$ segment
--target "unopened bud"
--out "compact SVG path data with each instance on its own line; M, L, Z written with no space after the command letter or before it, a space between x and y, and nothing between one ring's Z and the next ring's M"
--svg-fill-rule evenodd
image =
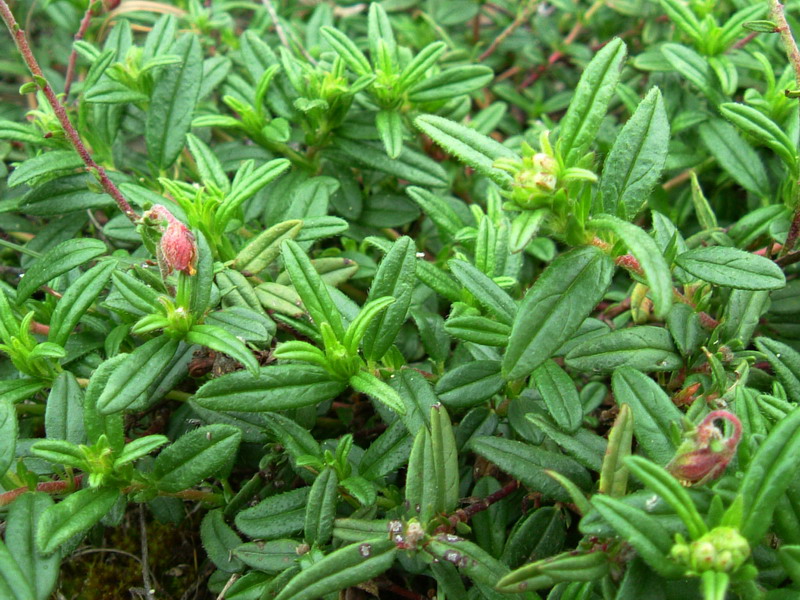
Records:
M667 466L667 470L677 478L686 484L703 483L709 480L715 479L723 473L735 453L741 437L742 429L741 423L735 415L727 411L720 410L709 413L697 428L687 433L684 441L678 449L675 456ZM729 422L733 429L729 437L723 437L723 433L714 423L718 420L724 420Z

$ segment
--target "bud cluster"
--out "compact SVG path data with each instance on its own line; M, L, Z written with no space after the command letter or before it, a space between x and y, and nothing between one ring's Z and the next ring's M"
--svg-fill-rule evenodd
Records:
M496 161L493 166L509 173L514 177L511 191L507 193L509 199L521 209L533 209L551 205L553 195L558 186L560 168L548 139L548 132L544 131L540 137L541 151L537 151L524 141L522 145L522 156L521 160L501 158Z
M693 574L698 574L710 570L729 573L735 571L745 563L750 555L750 547L745 538L735 528L719 526L715 528L698 539L690 543L686 542L680 535L676 536L676 543L671 550L671 556L678 562L688 567Z

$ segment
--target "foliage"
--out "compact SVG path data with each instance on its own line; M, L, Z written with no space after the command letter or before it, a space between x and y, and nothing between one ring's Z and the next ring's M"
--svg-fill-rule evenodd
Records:
M6 25L0 104L0 506L5 525L0 547L0 597L47 599L59 588L59 565L137 510L144 536L148 520L196 529L205 553L198 587L228 600L333 598L356 586L372 596L453 599L790 598L800 586L800 407L800 155L800 56L783 8L776 0L563 2L455 0L386 0L364 4L295 1L252 3L182 0L169 4L80 0L0 4ZM169 592L151 578L146 550L141 558L145 598Z

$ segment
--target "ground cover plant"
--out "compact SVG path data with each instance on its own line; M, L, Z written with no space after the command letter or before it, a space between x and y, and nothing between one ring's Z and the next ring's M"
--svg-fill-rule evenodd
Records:
M202 598L303 600L344 598L469 599L785 599L800 594L800 155L800 53L794 40L798 3L739 0L551 0L387 0L372 3L94 0L0 2L8 34L0 37L0 461L0 598Z

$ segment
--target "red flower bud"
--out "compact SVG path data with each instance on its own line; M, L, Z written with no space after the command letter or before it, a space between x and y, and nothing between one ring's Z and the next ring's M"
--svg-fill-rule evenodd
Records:
M193 276L196 272L197 249L194 235L187 227L177 220L169 224L160 241L160 247L169 271L177 270Z
M167 208L161 205L154 205L143 217L160 220L168 222L165 229L161 224L157 227L163 232L160 242L160 250L167 274L177 270L193 276L196 272L197 248L195 238L191 231L182 223L175 218Z
M719 410L709 413L694 431L687 432L685 440L678 449L675 456L666 467L668 471L685 484L702 483L720 477L735 454L742 432L741 422L735 415L727 411ZM723 437L723 433L714 423L718 420L724 420L729 422L733 428L729 437Z

